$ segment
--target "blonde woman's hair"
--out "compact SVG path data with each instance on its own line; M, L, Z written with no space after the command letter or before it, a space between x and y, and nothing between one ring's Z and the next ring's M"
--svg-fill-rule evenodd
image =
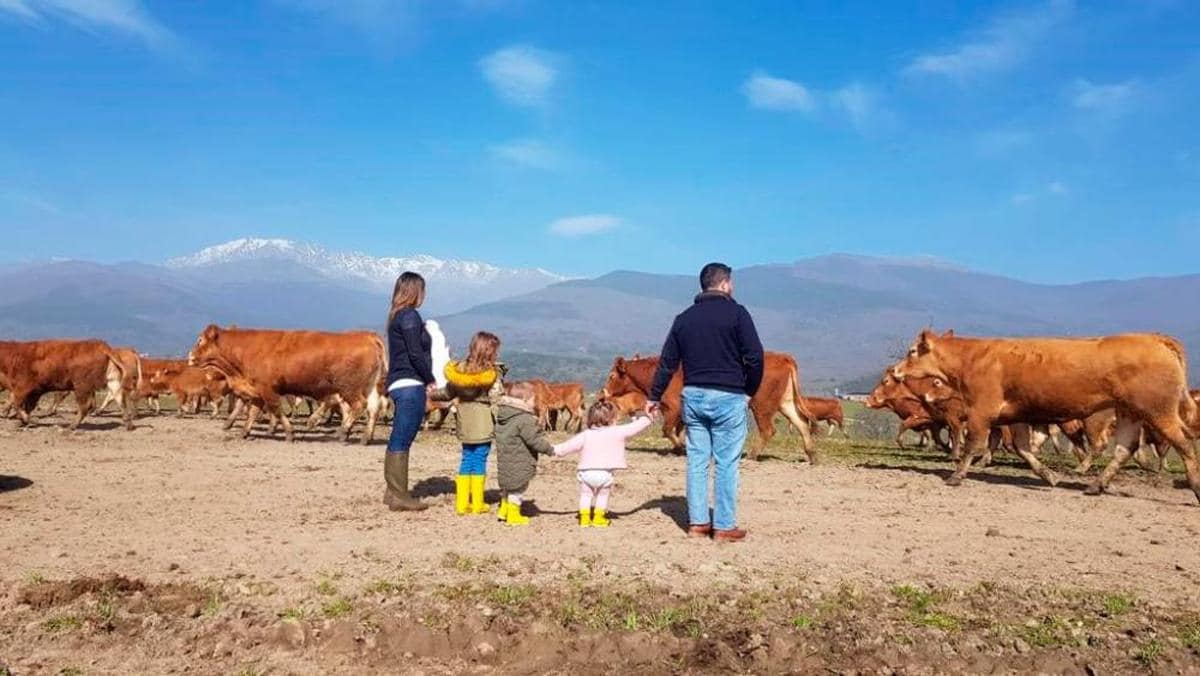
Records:
M473 336L469 346L467 358L463 361L462 369L463 373L479 373L495 368L501 342L496 335L486 331L479 331Z
M400 275L397 279L394 287L389 315L389 321L402 311L407 309L420 307L424 300L425 294L425 280L420 274L408 271Z

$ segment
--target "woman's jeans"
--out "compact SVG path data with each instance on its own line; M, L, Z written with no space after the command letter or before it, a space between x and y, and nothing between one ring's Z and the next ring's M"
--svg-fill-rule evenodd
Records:
M684 387L682 394L683 415L687 436L687 498L690 525L709 525L709 488L708 481L710 464L714 461L716 465L714 487L715 505L711 522L715 530L729 530L737 527L737 497L739 474L739 463L747 433L747 395L694 387Z
M394 404L394 417L392 423L392 428L386 452L393 453L407 453L416 437L425 416L426 406L426 391L424 387L416 386L398 388L389 392Z

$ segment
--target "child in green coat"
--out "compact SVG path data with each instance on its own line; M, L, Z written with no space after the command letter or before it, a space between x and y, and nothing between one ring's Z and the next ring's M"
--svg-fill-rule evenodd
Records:
M498 517L512 526L527 526L530 520L520 513L523 496L536 472L538 454L553 455L553 446L539 428L537 418L534 412L535 390L529 383L518 382L511 385L506 396L500 399L496 417L496 438L498 473L498 482L501 492L501 500Z

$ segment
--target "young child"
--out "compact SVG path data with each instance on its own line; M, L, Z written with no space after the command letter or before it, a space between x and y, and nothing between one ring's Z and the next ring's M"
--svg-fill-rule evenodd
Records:
M491 391L498 381L497 359L500 346L500 339L493 334L481 331L472 336L466 360L448 362L443 369L447 385L432 394L431 399L446 401L457 400L457 435L462 445L462 456L456 482L456 514L486 514L488 509L484 501L487 460L494 436L494 424L491 406Z
M607 400L599 400L590 407L587 414L587 430L554 447L554 454L559 457L579 452L578 478L580 483L579 519L581 527L608 527L610 522L606 517L609 495L614 482L613 471L627 468L625 441L648 428L652 421L646 417L636 417L632 422L622 425L615 425L619 411L615 404Z
M507 395L500 398L496 416L496 435L498 480L501 496L498 518L511 526L527 526L530 520L520 513L523 496L536 472L538 454L549 455L553 453L554 447L539 429L537 418L534 412L535 391L531 383L517 382L507 387Z

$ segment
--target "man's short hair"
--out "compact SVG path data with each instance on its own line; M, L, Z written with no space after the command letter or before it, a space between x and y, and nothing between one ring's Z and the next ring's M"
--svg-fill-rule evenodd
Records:
M717 262L706 264L700 274L700 285L702 290L709 290L714 288L721 283L730 279L732 275L732 269L727 265Z

